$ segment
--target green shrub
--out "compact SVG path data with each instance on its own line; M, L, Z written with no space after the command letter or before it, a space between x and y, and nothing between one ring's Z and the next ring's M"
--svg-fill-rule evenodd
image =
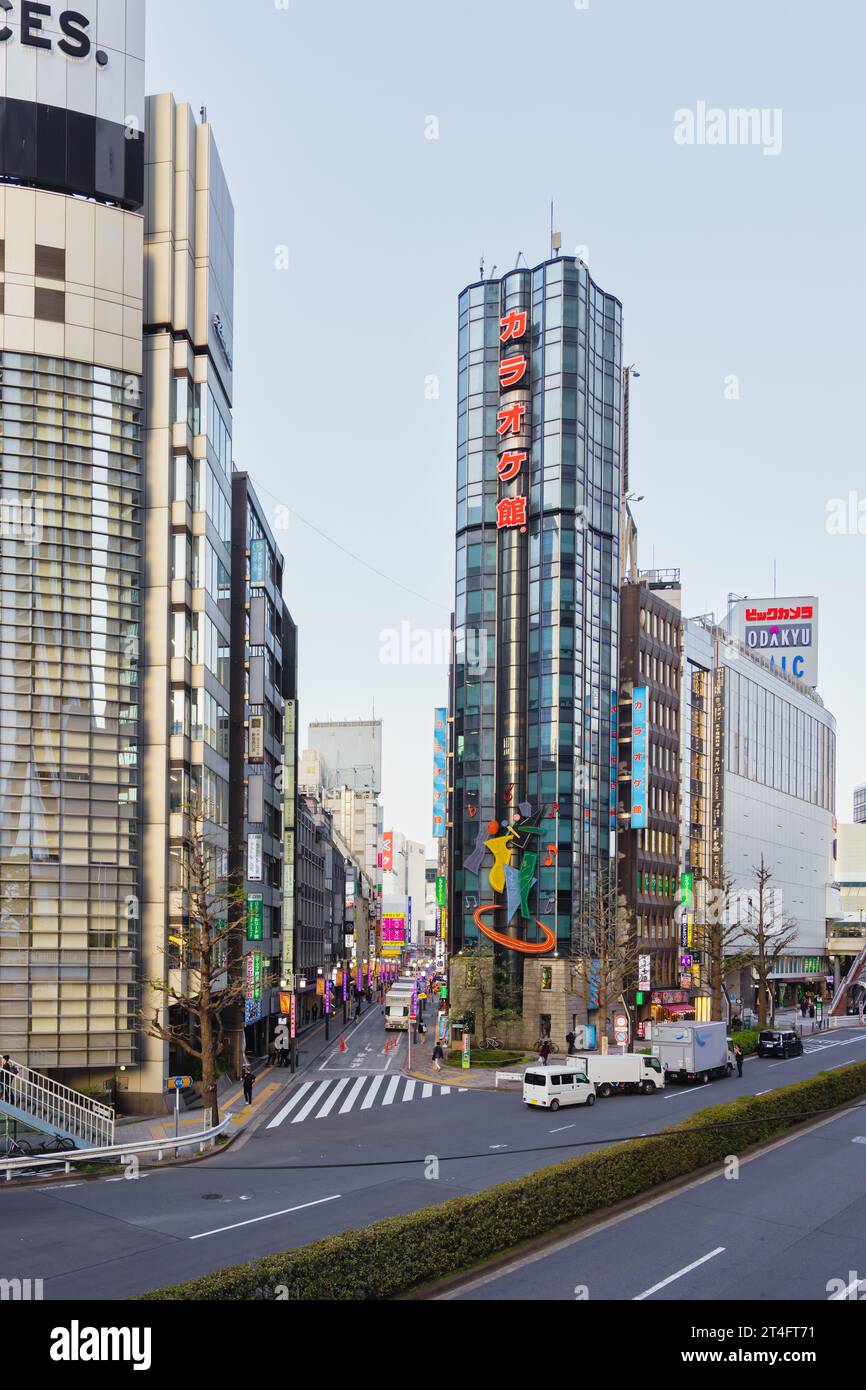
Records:
M740 1046L745 1056L756 1054L760 1030L755 1029L750 1029L735 1032L731 1034L732 1041Z
M681 1178L773 1138L813 1115L866 1095L866 1063L857 1063L760 1097L746 1097L699 1113L669 1131L594 1151L486 1190L319 1241L308 1246L224 1270L187 1283L140 1296L145 1300L194 1301L245 1301L270 1296L283 1285L292 1301L384 1301L464 1269L667 1182Z

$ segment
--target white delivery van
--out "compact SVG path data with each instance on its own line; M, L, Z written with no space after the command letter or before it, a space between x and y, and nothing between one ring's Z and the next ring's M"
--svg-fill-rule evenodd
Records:
M605 1098L616 1092L625 1092L651 1094L664 1088L665 1076L659 1059L650 1055L613 1053L604 1056L589 1054L567 1059L586 1073L595 1086L598 1097Z
M554 1112L562 1106L578 1104L593 1105L595 1101L595 1087L584 1072L576 1067L566 1067L563 1062L555 1065L531 1067L524 1075L523 1100L529 1106L545 1107Z

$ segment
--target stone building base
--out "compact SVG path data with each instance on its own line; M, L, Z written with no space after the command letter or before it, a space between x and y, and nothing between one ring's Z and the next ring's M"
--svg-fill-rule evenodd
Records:
M515 1020L496 1018L492 1002L493 957L467 958L456 956L451 961L449 992L450 1015L456 1019L468 1011L475 1014L474 1046L484 1043L482 993L487 999L487 1034L495 1036L503 1048L531 1052L537 1048L542 1037L549 1034L552 1042L563 1053L567 1052L566 1035L576 1025L588 1023L585 999L577 993L577 979L573 964L563 959L527 959L524 964L523 1001L522 1017Z

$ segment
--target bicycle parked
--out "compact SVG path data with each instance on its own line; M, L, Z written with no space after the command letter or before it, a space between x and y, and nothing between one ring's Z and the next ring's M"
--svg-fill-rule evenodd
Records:
M73 1140L64 1136L59 1134L55 1134L53 1141L44 1141L40 1151L44 1154L75 1151L77 1147Z
M0 1157L9 1159L25 1157L31 1157L33 1152L31 1146L27 1141L19 1139L13 1136L6 1136L0 1140Z

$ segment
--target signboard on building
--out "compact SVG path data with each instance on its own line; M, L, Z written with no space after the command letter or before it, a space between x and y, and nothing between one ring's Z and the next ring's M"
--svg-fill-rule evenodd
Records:
M648 824L648 724L649 704L647 687L635 687L633 693L632 716L632 747L631 751L632 771L632 792L631 829L645 829Z
M618 771L618 691L614 686L611 695L611 744L610 767L610 813L609 828L612 833L617 830L617 793Z
M752 653L766 660L769 664L814 688L818 682L817 658L818 626L818 599L812 596L780 599L750 599L737 602L729 611L727 623L733 636Z
M394 852L394 832L384 832L382 840L381 865L380 866L383 872L393 872Z
M259 762L264 761L264 715L254 715L250 717L249 724L248 757L250 761Z
M436 903L439 908L446 906L446 879L443 875L436 878Z
M264 585L266 576L266 544L264 540L252 540L250 547L250 584L258 586Z
M638 960L638 989L644 991L651 991L651 963L652 959L650 953L640 953Z
M712 732L711 835L710 856L711 884L722 885L724 873L724 804L725 758L726 668L720 663L715 674L713 702Z
M246 937L248 941L261 941L263 937L263 898L261 894L250 894L247 900L247 926Z
M248 856L247 861L247 878L251 881L261 882L263 878L263 836L257 833L249 835L247 845Z
M444 838L446 834L446 773L447 751L447 709L438 707L435 712L434 731L434 785L433 808L433 837L439 839Z

